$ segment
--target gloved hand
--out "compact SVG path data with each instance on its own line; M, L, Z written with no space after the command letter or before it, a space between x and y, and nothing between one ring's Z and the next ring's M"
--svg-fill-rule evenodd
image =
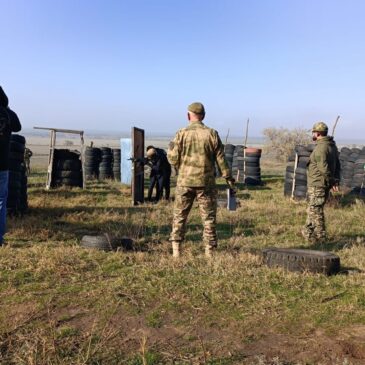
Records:
M232 177L230 177L226 179L227 184L228 184L231 189L235 190L235 179Z

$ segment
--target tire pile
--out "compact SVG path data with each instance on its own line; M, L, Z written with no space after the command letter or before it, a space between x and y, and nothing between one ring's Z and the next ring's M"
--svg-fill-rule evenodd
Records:
M364 191L365 179L365 147L361 149L357 148L351 148L343 147L340 152L341 172L340 186L351 189L355 193L361 192L362 187Z
M99 148L87 147L85 149L84 165L85 173L85 179L88 180L98 179L99 177L99 166L101 159L101 151Z
M310 144L306 146L300 145L296 146L294 151L292 153L288 158L288 160L285 175L284 191L284 195L291 197L293 192L293 197L297 199L305 199L307 194L307 164L309 160L310 155L316 145ZM297 165L294 164L297 158Z
M233 156L232 169L232 174L235 179L239 182L243 182L248 185L262 185L261 174L260 161L262 150L254 148L246 148L242 145L237 145L234 150Z
M112 149L108 147L102 147L100 148L101 152L101 161L99 167L99 179L102 180L109 179L113 177L113 163L112 165L113 158Z
M52 187L62 186L77 187L83 187L82 166L80 158L80 153L76 151L72 151L65 149L54 149L53 171L52 182Z
M9 180L8 189L7 210L9 214L13 215L24 214L28 208L27 185L26 167L24 162L25 138L20 135L11 135L10 143L9 166Z
M113 176L115 180L120 181L121 181L121 149L117 148L113 149L112 148L113 158L113 163L112 167L113 171Z
M231 144L227 144L224 147L225 160L226 159L228 165L231 172L232 173L233 158L235 149L235 145Z

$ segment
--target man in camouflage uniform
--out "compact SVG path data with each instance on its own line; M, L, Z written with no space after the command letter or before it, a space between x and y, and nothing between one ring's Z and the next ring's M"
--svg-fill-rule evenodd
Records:
M187 218L195 199L197 200L204 227L203 237L205 245L205 251L207 256L211 256L212 250L217 246L216 223L217 197L217 191L215 185L215 162L217 162L218 166L222 173L222 177L226 179L228 184L233 187L234 181L224 156L223 146L217 131L206 126L202 122L205 116L205 110L203 104L199 103L194 103L188 106L188 115L189 125L185 128L179 130L174 139L169 145L168 154L168 159L171 165L174 166L178 174L173 215L173 224L170 239L172 243L173 255L175 258L180 256L180 247L185 235L186 225Z
M27 176L29 176L31 171L30 170L30 160L33 154L31 150L29 148L25 148L24 155L24 163L25 161L26 172Z
M313 140L316 141L316 146L311 154L307 167L307 172L308 190L307 197L308 201L307 220L305 226L302 231L303 236L310 242L322 242L326 240L326 234L324 214L324 206L328 198L330 190L338 191L338 184L340 176L340 164L338 156L338 151L335 143L332 137L328 136L328 127L324 122L319 122L313 125L312 134Z

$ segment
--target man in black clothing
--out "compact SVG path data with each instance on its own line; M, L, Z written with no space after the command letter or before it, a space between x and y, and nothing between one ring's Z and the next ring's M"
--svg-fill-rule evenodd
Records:
M9 155L10 137L12 132L17 132L21 130L21 125L16 113L11 110L8 106L8 98L0 85L0 247L3 243L3 237L5 233L6 219L6 210L8 191L9 167Z
M167 159L166 153L163 149L157 148L153 146L148 146L146 150L147 150L147 157L146 162L151 168L150 179L150 183L147 200L151 201L154 188L156 187L156 196L155 201L159 201L162 197L163 193L163 190L165 190L165 199L168 200L170 196L170 188L171 166Z

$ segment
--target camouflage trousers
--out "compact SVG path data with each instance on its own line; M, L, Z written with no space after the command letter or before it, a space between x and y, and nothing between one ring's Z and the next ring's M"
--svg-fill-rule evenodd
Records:
M309 187L307 194L308 205L307 212L307 218L304 230L305 235L308 240L322 240L326 238L326 233L324 211L324 206L328 198L329 194L329 189L324 187Z
M215 187L193 187L177 186L175 193L175 202L173 214L173 219L172 232L170 237L170 241L182 242L184 240L186 228L186 222L194 201L196 199L198 203L203 225L204 226L203 239L206 246L217 247L216 222L217 200L217 191Z

